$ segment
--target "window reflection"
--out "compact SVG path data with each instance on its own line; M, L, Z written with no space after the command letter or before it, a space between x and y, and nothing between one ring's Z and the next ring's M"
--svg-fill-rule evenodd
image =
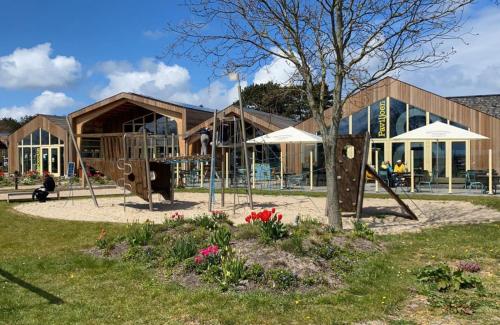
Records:
M406 103L390 98L390 136L393 137L402 134L406 132L406 125L407 125L406 121L407 117L406 110Z

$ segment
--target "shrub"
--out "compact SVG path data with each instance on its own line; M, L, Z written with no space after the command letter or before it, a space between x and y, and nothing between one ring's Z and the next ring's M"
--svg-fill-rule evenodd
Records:
M253 212L245 218L247 223L257 223L261 229L261 233L262 239L266 242L276 241L277 240L286 237L288 234L286 226L281 222L282 218L282 214L277 213L274 208L271 210L263 210L257 213Z
M195 239L191 236L186 236L178 239L174 241L169 249L169 255L170 259L174 262L179 262L196 255L197 251L197 247Z
M282 290L286 290L298 286L298 280L297 276L290 271L286 269L280 268L275 269L271 269L266 272L266 278L272 287L272 288L276 288Z
M474 262L463 261L459 261L457 265L457 269L461 271L473 273L479 272L481 269L479 264Z
M152 221L147 220L142 224L137 222L127 225L127 233L126 237L128 242L131 246L135 246L139 245L142 246L147 245L152 238L154 233L153 225Z
M258 264L252 264L246 269L245 276L246 279L259 283L264 281L265 270L264 269L262 265Z
M354 225L353 233L355 237L357 237L367 239L373 241L374 239L374 232L364 223L360 221L355 221L353 225Z
M221 226L212 231L209 236L209 240L208 240L210 244L215 245L224 250L227 250L230 244L231 237L231 233L230 230L225 227Z
M417 279L421 282L428 285L431 289L441 291L447 291L450 289L457 290L461 289L474 288L482 289L482 283L478 277L464 275L461 270L452 271L448 265L444 264L441 264L436 266L428 265L421 269L417 273Z
M242 259L234 255L230 255L228 256L223 256L221 259L221 276L219 281L223 288L227 288L229 286L234 285L238 285L243 278L244 278L246 269L245 264L245 260Z

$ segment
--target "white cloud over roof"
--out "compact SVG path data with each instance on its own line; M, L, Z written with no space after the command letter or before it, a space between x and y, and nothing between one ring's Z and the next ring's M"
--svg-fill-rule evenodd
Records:
M34 98L30 104L22 106L0 107L0 118L8 117L16 119L20 119L22 117L27 115L44 114L55 114L60 115L63 113L58 111L67 108L74 104L74 100L72 98L61 92L53 92L45 89L41 94Z
M50 43L44 43L30 48L17 48L10 54L4 56L0 56L0 87L10 89L33 88L44 88L65 86L80 77L81 65L73 56L51 56L52 50Z

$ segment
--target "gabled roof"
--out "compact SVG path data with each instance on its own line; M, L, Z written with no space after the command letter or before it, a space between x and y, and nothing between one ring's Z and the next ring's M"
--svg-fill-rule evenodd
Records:
M49 120L53 123L57 125L66 130L68 130L68 125L66 120L66 116L48 115L42 114L38 114L34 117L39 116L41 116L48 119Z
M479 95L463 96L459 96L447 97L447 99L480 111L487 114L495 117L500 119L500 94L491 94L489 95Z
M140 94L129 92L122 92L113 96L103 99L92 104L75 111L70 114L71 119L104 106L121 100L150 104L152 103L162 105L160 106L168 105L179 109L183 109L199 111L204 112L213 112L213 110L202 106L198 106L174 102L172 101L166 101L151 97Z
M245 116L245 122L255 124L269 131L274 131L295 125L297 123L293 120L285 117L270 113L264 112L248 108L244 108ZM195 134L203 128L210 128L213 122L213 118L208 118L208 119L192 128L187 131L184 138L187 138ZM223 110L218 112L217 117L221 119L232 114L239 116L240 111L238 107L234 105L230 105Z

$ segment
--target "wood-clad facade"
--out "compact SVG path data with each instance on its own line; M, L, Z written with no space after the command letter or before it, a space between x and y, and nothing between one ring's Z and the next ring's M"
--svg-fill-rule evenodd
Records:
M409 142L404 142L399 146L391 139L395 134L391 127L395 128L394 121L391 122L391 118L396 119L396 108L391 106L399 105L397 109L404 113L406 105L406 126L398 125L404 131L409 131L412 124L408 119L412 118L409 110L417 112L423 111L421 119L427 124L437 120L459 126L488 137L490 140L470 141L465 141L465 160L463 169L488 169L488 149L493 149L493 168L500 171L500 119L476 109L471 108L404 82L388 77L368 89L358 93L345 105L343 113L344 129L347 134L354 134L360 122L358 118L363 110L367 111L366 115L367 131L371 131L373 138L371 147L379 147L386 155L378 159L393 161L393 148L401 149L404 154L404 160L409 163L409 154L413 144ZM421 144L425 155L423 159L423 168L430 170L434 167L435 151L442 150L445 154L444 158L447 166L450 159L454 159L452 151L456 144L449 142L438 144L427 141ZM305 162L301 159L300 148L296 145L287 147L287 164L289 170L300 171ZM385 110L385 134L381 137L377 137L370 128L370 124L380 116L373 116L373 111L380 115L381 109ZM296 125L297 128L313 133L319 131L312 118ZM440 177L448 177L452 171L446 170ZM327 119L331 119L330 110L325 113ZM374 157L370 156L370 163L374 164ZM317 150L312 147L305 150Z
M64 169L67 164L69 157L68 150L63 150L68 141L68 129L65 121L65 117L46 115L37 115L30 121L12 133L8 138L9 146L8 150L9 162L9 173L13 173L16 171L23 173L30 171L39 173L48 172L55 175L60 175L64 174Z

